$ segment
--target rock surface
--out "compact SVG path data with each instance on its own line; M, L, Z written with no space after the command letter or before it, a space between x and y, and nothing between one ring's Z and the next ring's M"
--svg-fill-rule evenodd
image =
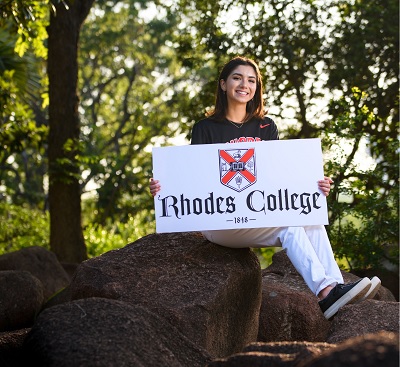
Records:
M380 332L381 333L363 335L355 338L349 339L333 348L321 354L320 356L299 365L298 367L377 367L381 366L388 367L399 367L399 335L394 333Z
M59 262L55 254L39 246L33 246L13 252L5 254L0 256L0 271L9 270L24 270L29 272L41 281L44 287L44 297L47 299L60 290L68 285L70 280L68 275Z
M30 329L27 328L6 332L0 332L0 366L5 367L12 367L16 366L21 367L23 366L22 355L24 353L21 353L23 343Z
M35 365L45 367L91 367L95 366L114 367L150 366L155 367L201 367L205 366L210 359L206 352L196 346L163 318L141 307L115 300L96 298L90 298L59 305L45 310L39 317L25 340L24 353L27 357L26 366L35 361Z
M261 294L261 269L256 255L250 249L231 249L212 244L196 233L180 234L157 234L145 237L119 250L112 251L84 262L78 267L69 289L71 299L98 297L116 299L135 305L140 305L165 318L195 343L206 350L213 356L225 356L241 350L246 345L257 340Z
M241 353L235 354L224 359L217 359L209 363L207 367L314 367L377 367L381 366L390 367L398 367L399 363L399 339L397 333L379 332L381 333L368 334L347 340L339 344L300 342L259 343L255 345L251 345Z
M327 321L320 310L317 297L311 292L288 258L285 251L280 251L274 254L272 265L262 271L262 304L260 312L260 320L258 340L263 342L280 341L320 341L338 342L350 337L358 336L361 329L363 333L370 333L382 330L389 331L399 331L398 315L399 317L398 305L392 293L384 287L380 288L373 301L366 301L356 305L348 305L339 312L333 322ZM345 283L354 282L361 278L350 273L342 272ZM347 310L344 320L336 330L331 330L341 319L340 315ZM341 338L338 334L343 330L345 334ZM382 317L383 313L388 316Z
M372 333L376 333L380 331L399 332L400 328L399 302L385 302L373 300L366 300L360 303L351 305L347 305L340 309L338 313L333 320L329 334L327 336L327 341L333 343L338 343L357 336Z
M31 365L50 366L140 366L144 367L173 366L285 366L290 367L345 366L348 361L356 361L355 366L393 366L387 361L398 360L399 304L389 290L382 286L374 299L343 307L332 321L325 320L316 300L283 251L274 255L272 265L261 272L257 258L249 249L229 249L212 244L195 233L149 235L120 250L110 252L71 268L72 279L70 285L52 297L42 306L44 298L34 296L32 289L46 288L33 273L39 274L40 261L36 261L31 273L23 270L0 270L0 289L2 277L13 276L13 281L5 280L0 291L0 315L7 315L15 309L23 311L10 325L12 331L0 333L0 366L19 367ZM35 323L31 317L32 330L28 333L28 329L12 330L30 325L21 326L19 319L27 306L41 313ZM356 281L360 277L343 272L345 283ZM30 258L35 253L43 250L28 250ZM46 270L42 279L48 280L50 272ZM44 263L53 256L41 255ZM38 299L36 307L31 307L34 299ZM363 364L367 359L376 364ZM24 270L28 265L22 261Z
M0 331L12 330L17 329L21 329L32 325L36 315L41 310L44 300L44 291L42 283L30 273L26 271L0 271Z
M325 319L318 305L318 299L309 289L302 278L293 266L287 256L285 251L280 251L274 254L271 266L262 271L262 304L260 312L260 322L258 340L263 342L282 341L325 341L328 332L330 327L330 322Z
M324 351L333 347L333 344L323 343L299 342L281 342L265 343L260 342L256 343L253 343L248 346L240 353L236 354L224 359L213 360L207 367L266 367L294 367L306 359L310 359L321 354Z

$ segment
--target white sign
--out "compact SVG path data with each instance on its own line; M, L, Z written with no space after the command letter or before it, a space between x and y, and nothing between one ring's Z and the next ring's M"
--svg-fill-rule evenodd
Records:
M211 144L153 148L153 177L160 181L161 189L154 199L157 232L184 232L223 229L296 226L328 224L326 198L318 187L317 181L324 178L321 144L320 139L299 139L293 140L250 142L227 144Z

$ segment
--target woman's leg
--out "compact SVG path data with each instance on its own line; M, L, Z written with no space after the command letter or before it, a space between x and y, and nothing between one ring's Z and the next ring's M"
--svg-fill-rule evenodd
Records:
M324 226L313 226L306 229L302 227L278 227L247 229L241 229L210 231L203 232L203 235L210 241L223 246L235 248L250 247L264 247L281 246L287 250L287 254L296 269L302 276L306 283L315 295L318 295L320 291L329 286L334 286L338 283L343 283L343 278L333 256L332 250ZM313 244L310 240L315 241Z
M328 287L333 287L339 283L343 283L343 278L339 268L334 258L330 243L323 226L314 226L306 228L300 227L288 227L282 238L282 247L287 250L287 255L296 269L302 276L307 284L314 294L318 296L321 291Z
M258 247L281 246L287 250L288 257L314 294L322 299L318 304L327 319L332 318L340 308L349 303L353 303L368 297L368 293L372 283L368 278L361 279L357 282L345 285L343 283L343 278L339 268L334 258L330 243L323 225L303 227L264 228L212 231L203 232L204 236L212 242L228 247L238 248L245 247ZM377 279L375 283L379 286L381 280Z
M255 248L272 247L281 247L282 245L280 239L281 233L284 228L274 227L270 227L268 228L233 229L225 230L214 230L202 232L203 236L210 241L219 245L232 248L244 248L251 247Z
M310 241L319 260L322 264L327 274L329 274L336 279L339 284L343 283L343 279L342 274L336 261L334 255L331 244L326 231L325 227L321 225L315 226L307 226L303 227Z

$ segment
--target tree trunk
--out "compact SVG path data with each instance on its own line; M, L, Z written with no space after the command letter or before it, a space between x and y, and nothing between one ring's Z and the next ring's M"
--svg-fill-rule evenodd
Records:
M61 262L79 263L87 258L81 222L81 195L79 183L79 167L76 157L78 150L80 127L78 108L79 99L77 93L78 69L77 59L79 34L81 25L88 14L94 0L81 0L72 2L66 1L69 8L68 11L61 1L56 8L56 13L50 15L50 24L48 30L48 66L49 88L49 142L48 149L49 171L49 199L50 221L50 247ZM66 143L71 143L71 149L66 149Z

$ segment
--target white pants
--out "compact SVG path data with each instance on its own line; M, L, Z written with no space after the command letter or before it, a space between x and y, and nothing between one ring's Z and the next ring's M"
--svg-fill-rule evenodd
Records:
M219 245L232 248L238 248L251 247L255 248L272 247L281 247L287 250L287 255L296 269L301 275L308 286L315 295L328 286L334 286L343 283L343 278L339 268L335 260L331 246L324 226L307 226L305 227L281 227L263 228L219 230L208 231L202 232L204 237L210 241Z

